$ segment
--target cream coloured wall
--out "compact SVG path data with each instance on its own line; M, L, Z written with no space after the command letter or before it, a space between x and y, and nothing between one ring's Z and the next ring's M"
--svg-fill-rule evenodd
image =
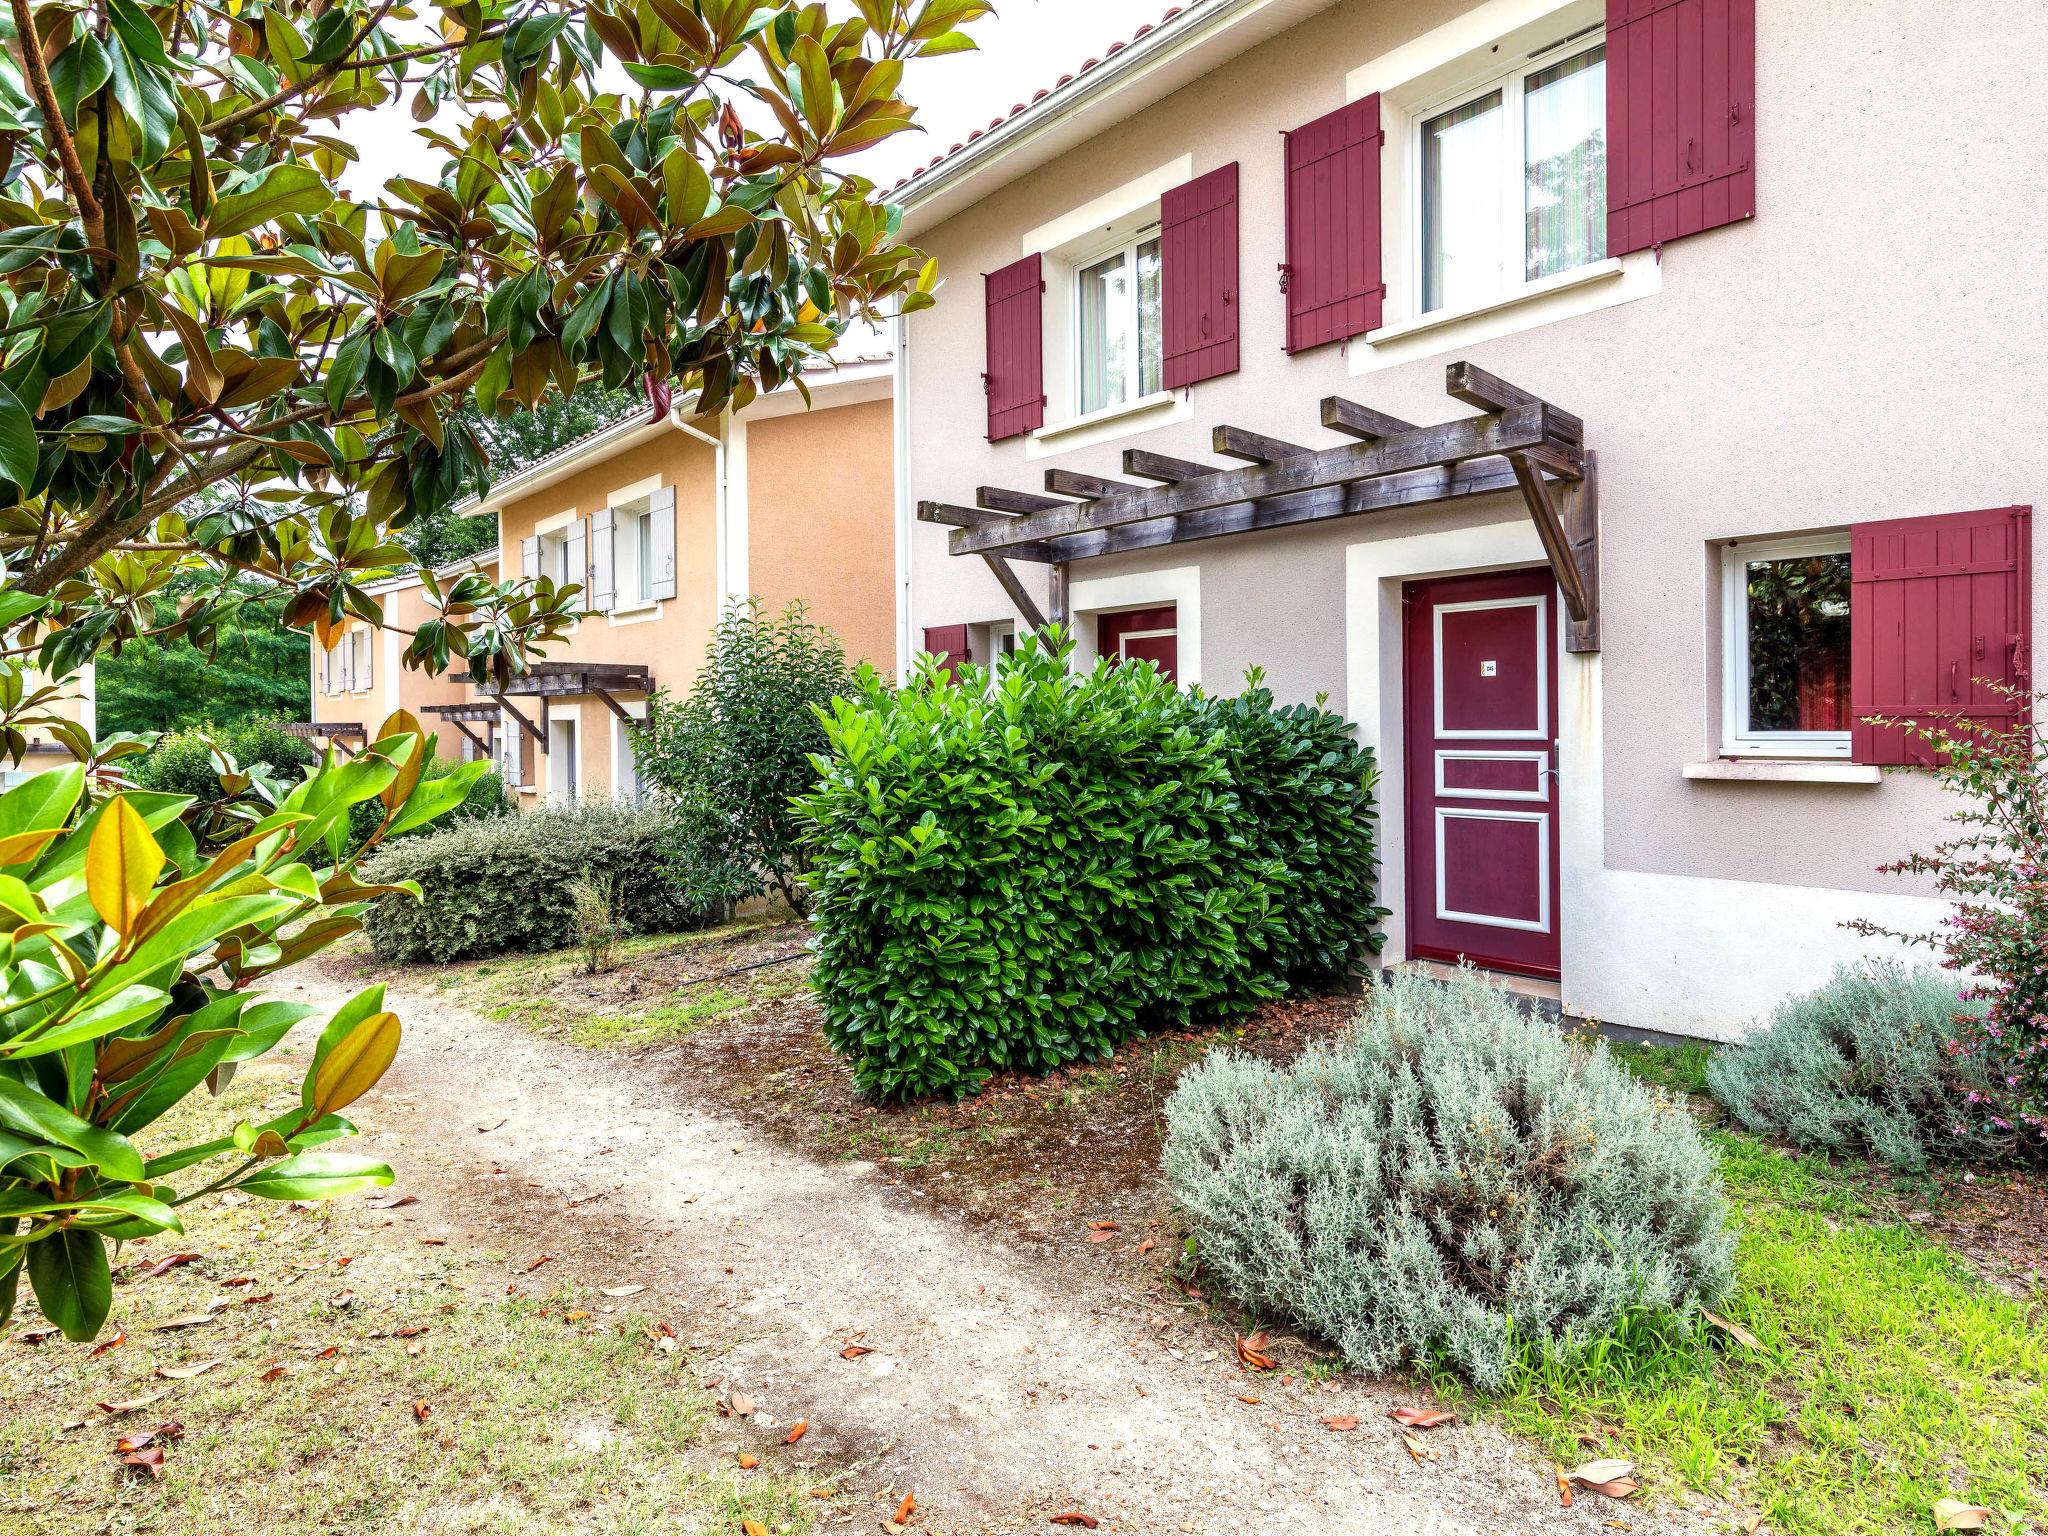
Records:
M2011 0L1973 9L1965 25L1939 0L1758 1L1758 217L1669 245L1621 301L1517 330L1517 315L1375 348L1362 339L1289 358L1282 352L1280 131L1343 104L1348 78L1478 8L1455 0L1339 5L1007 187L990 187L969 210L920 235L948 280L938 306L906 323L911 498L966 500L980 483L1034 489L1047 462L1114 476L1126 445L1209 460L1208 429L1224 421L1297 441L1334 442L1314 425L1317 398L1337 393L1424 423L1466 413L1442 393L1443 364L1461 356L1583 415L1602 464L1604 646L1598 671L1602 868L1615 872L1784 887L1911 893L1875 866L1938 836L1943 800L1924 775L1893 774L1875 786L1697 783L1681 773L1718 742L1719 641L1714 622L1713 541L1842 526L1854 520L2048 501L2048 448L2016 402L2038 395L2036 359L2048 337L2048 291L2020 275L2048 233L2048 162L2036 148L2048 118L2048 10ZM1047 441L984 442L980 274L1017 258L1030 231L1184 154L1195 172L1240 162L1241 371L1194 386L1190 418L1046 455ZM1204 681L1220 689L1256 663L1285 697L1347 696L1344 552L1350 544L1515 515L1507 502L1198 544L1077 564L1075 580L1200 564ZM943 528L910 528L911 639L926 625L1010 617L1010 606L980 562L949 558ZM2047 547L2036 549L2036 584L2048 573Z

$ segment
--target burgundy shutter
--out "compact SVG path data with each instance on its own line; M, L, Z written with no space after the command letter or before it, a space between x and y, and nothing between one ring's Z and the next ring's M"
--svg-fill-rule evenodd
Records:
M1376 93L1285 134L1285 180L1287 328L1286 350L1290 353L1364 333L1381 325L1384 290L1381 248L1380 98Z
M1934 723L1937 716L1960 716L1997 730L2016 723L2016 704L1977 679L2023 689L2028 685L2030 621L2030 507L2018 506L1975 512L1877 521L1853 525L1851 624L1852 755L1859 764L1928 764L1935 760L1927 745L1900 728L1866 725L1872 715Z
M954 675L958 666L967 663L970 659L967 624L925 627L923 649L940 658L948 675Z
M1163 383L1168 390L1236 371L1239 367L1238 294L1239 277L1237 188L1239 166L1234 162L1167 191L1161 197Z
M1040 255L1034 254L985 276L987 437L995 442L1039 427L1043 423L1045 404L1042 361L1042 306L1043 286Z
M1754 215L1755 0L1607 0L1606 85L1609 255L1623 255Z

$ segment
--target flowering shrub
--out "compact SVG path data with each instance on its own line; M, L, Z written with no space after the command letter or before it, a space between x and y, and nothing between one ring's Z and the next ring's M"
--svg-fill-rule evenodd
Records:
M1983 1005L1983 1016L1958 1015L1948 1046L1986 1086L1966 1093L1959 1132L2009 1155L2048 1160L2048 743L2032 718L2033 697L1987 682L2022 706L2019 724L2001 732L1959 721L1930 725L1890 719L1941 753L1938 780L1964 803L1947 818L1962 831L1933 849L1882 867L1889 873L1932 874L1936 889L1957 904L1945 926L1931 934L1899 934L1864 921L1851 924L1860 931L1908 939L1937 949L1947 966L1967 979L1963 997Z

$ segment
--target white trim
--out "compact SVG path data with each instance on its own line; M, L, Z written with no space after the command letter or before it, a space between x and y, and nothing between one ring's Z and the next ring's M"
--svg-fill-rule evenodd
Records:
M1138 433L1194 419L1195 412L1190 388L1177 391L1162 391L1040 427L1031 431L1025 438L1025 456L1028 461L1064 454Z
M745 598L750 594L748 426L745 416L730 412L721 422L722 454L722 479L718 504L717 564L719 581L720 609L732 600Z
M1542 639L1548 628L1548 596L1541 594L1522 597L1432 605L1433 644L1432 673L1434 729L1438 739L1549 740L1550 726L1548 711L1549 657ZM1443 616L1447 613L1486 611L1526 607L1535 609L1537 643L1534 648L1537 660L1536 691L1537 713L1534 728L1459 730L1446 728L1444 710L1444 645Z
M614 627L623 627L657 621L663 616L665 605L664 600L645 600L620 608L616 607L606 615Z
M539 755L544 759L543 787L545 803L550 806L570 806L582 799L585 787L583 768L584 742L582 705L552 702L544 729L549 750ZM570 798L563 798L556 780L557 765L564 761L557 729L567 726L573 747L567 759L569 769L568 776L575 792Z
M563 531L574 524L580 514L577 508L570 509L538 520L533 524L531 536L539 537Z
M1749 675L1748 668L1746 582L1741 570L1753 561L1849 554L1849 536L1843 534L1730 541L1722 551L1721 575L1724 606L1722 628L1722 754L1735 757L1802 758L1847 761L1853 748L1851 731L1755 731L1741 728L1746 718Z
M1546 750L1437 749L1434 753L1434 792L1435 796L1478 800L1540 802L1549 799L1549 791L1544 782L1549 770L1550 753ZM1445 769L1450 762L1473 762L1478 761L1509 761L1530 763L1536 767L1535 788L1530 790L1465 788L1448 786Z
M1024 233L1020 242L1020 255L1051 252L1097 233L1100 228L1157 204L1165 191L1193 179L1192 154L1187 152L1086 203Z
M607 709L604 717L610 722L611 748L611 765L610 778L611 798L616 801L622 798L621 786L624 762L627 757L634 757L634 775L636 787L635 802L639 798L637 788L640 782L636 757L629 740L627 723ZM619 700L620 707L636 720L647 719L648 707L645 700Z
M1876 786L1882 782L1882 772L1879 766L1818 760L1791 761L1753 758L1719 759L1682 764L1681 772L1684 779L1699 781L1800 783Z
M1550 812L1490 810L1478 808L1438 807L1434 809L1435 849L1435 911L1436 919L1519 931L1551 933L1550 887L1551 883ZM1539 828L1538 844L1539 916L1535 921L1451 909L1447 896L1446 822L1452 819L1494 821L1536 824Z
M1191 688L1201 685L1201 657L1200 566L1190 566L1073 581L1069 596L1074 644L1071 665L1082 672L1092 668L1098 657L1094 619L1102 613L1171 605L1176 609L1176 675L1180 687Z
M912 641L913 590L913 539L917 525L914 515L910 466L910 397L908 367L908 328L903 315L891 316L893 346L892 469L893 486L896 594L896 676L899 684L906 681L916 650Z
M612 509L650 495L664 487L663 476L658 472L626 485L610 490L607 494L606 508Z
M1344 99L1350 103L1378 91L1387 92L1492 46L1522 28L1538 24L1558 12L1569 9L1581 0L1487 0L1453 19L1347 73Z
M1835 966L1880 958L1925 959L1920 949L1851 932L1844 922L1863 918L1893 932L1932 932L1952 909L1948 902L1926 897L1610 869L1605 861L1601 656L1559 654L1559 915L1563 1004L1580 1016L1722 1040L1739 1039L1788 995L1820 985ZM1531 522L1520 516L1502 523L1380 539L1346 547L1346 706L1360 741L1376 750L1381 771L1383 870L1405 869L1405 755L1401 714L1404 683L1401 585L1407 580L1533 565L1544 559ZM1385 922L1384 962L1407 958L1406 915L1397 909Z

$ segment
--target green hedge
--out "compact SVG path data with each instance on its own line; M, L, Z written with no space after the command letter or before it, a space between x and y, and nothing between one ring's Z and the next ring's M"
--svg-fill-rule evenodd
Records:
M1182 692L1147 663L1070 674L1065 658L1028 641L989 681L977 667L950 683L931 660L900 693L865 672L857 698L834 701L820 786L799 804L813 826L817 985L827 1040L853 1060L859 1088L884 1099L970 1091L997 1068L1046 1069L1099 1058L1144 1029L1237 1015L1283 993L1289 980L1338 973L1376 942L1374 764L1337 717L1317 707L1277 708L1262 686L1222 701Z
M553 950L575 942L571 881L586 874L617 887L621 919L634 932L658 932L690 927L698 917L678 899L658 857L664 819L658 810L593 804L469 822L429 836L395 841L376 854L365 877L380 882L417 881L423 900L387 896L371 907L364 926L380 959L447 962L514 950Z

